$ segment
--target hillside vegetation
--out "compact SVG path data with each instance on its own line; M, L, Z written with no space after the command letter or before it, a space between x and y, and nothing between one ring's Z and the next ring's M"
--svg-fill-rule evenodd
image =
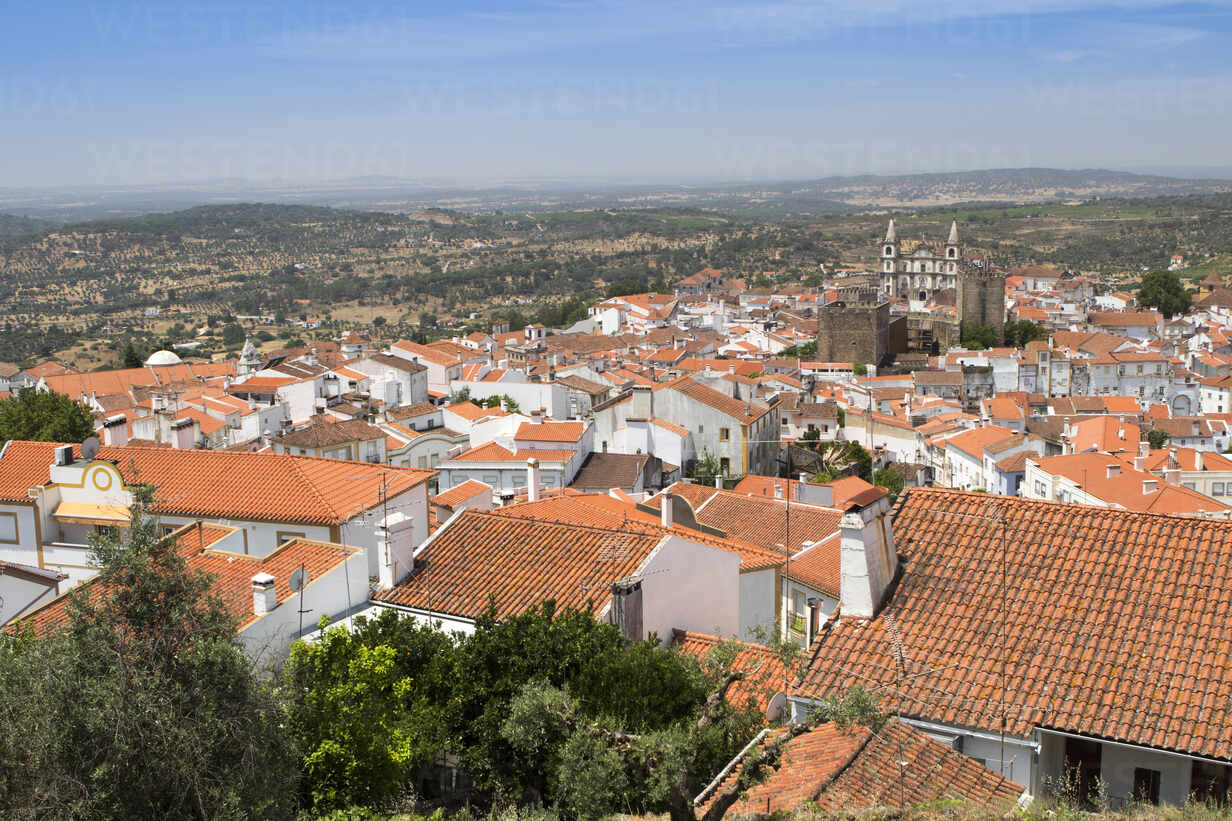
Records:
M1226 273L1220 259L1232 256L1232 193L1212 193L1138 199L1111 199L1035 204L985 204L894 210L848 208L819 217L765 217L699 208L625 208L478 214L435 207L404 214L293 205L251 204L204 206L176 212L54 226L21 217L0 221L10 234L0 241L0 330L0 361L27 361L61 352L74 343L118 334L146 339L179 324L188 335L209 320L226 323L235 315L265 315L282 328L291 317L312 318L345 326L384 324L391 334L438 333L473 314L558 325L584 317L586 301L615 293L669 288L673 282L707 265L743 276L752 285L790 284L821 285L835 265L871 270L887 217L895 217L903 241L939 242L956 219L963 244L1007 267L1036 264L1136 278L1144 268L1164 268L1173 254L1182 254L1203 273ZM893 185L896 178L875 178L879 185Z

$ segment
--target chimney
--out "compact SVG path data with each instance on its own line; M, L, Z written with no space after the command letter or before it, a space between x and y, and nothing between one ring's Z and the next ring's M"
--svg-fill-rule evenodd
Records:
M1158 488L1158 480L1144 480L1142 484L1142 491L1144 495L1155 493Z
M1200 471L1205 470L1204 463L1204 451L1200 450L1195 450L1194 460L1195 470Z
M1139 456L1145 457L1149 455L1150 447L1149 441L1144 437L1139 444Z
M1120 475L1120 464L1106 464L1106 478L1112 478Z
M71 465L74 461L72 445L63 445L55 448L54 452L55 458L55 465L60 466Z
M653 418L653 394L651 386L635 385L632 389L632 397L628 418L643 420Z
M665 528L671 528L674 522L673 499L673 494L669 491L664 491L660 510L661 518L661 526Z
M275 577L271 574L262 572L252 576L253 602L253 611L255 615L261 616L271 612L277 607L275 585Z
M107 418L103 424L103 443L108 446L123 446L127 444L127 424L126 417L122 414L118 414Z
M777 499L783 499L784 495L783 486L775 482L774 489L774 497Z
M714 478L714 487L721 490L724 489L724 479L722 475L716 474Z
M529 502L535 502L539 500L539 462L534 458L527 459L527 497Z
M378 523L375 529L379 560L378 582L380 587L386 589L391 588L414 570L414 552L416 544L414 519L395 512L392 516L387 516L382 523Z
M840 600L841 612L844 617L870 619L875 616L884 595L895 575L897 560L891 523L888 514L888 500L884 495L869 505L848 511L840 521L841 556L840 561Z
M1133 463L1135 472L1144 472L1145 468L1145 457L1140 455L1134 457Z
M530 413L530 422L533 424L542 424L542 410L532 410Z

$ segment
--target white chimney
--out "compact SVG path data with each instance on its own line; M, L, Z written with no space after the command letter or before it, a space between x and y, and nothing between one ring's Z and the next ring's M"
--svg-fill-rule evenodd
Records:
M378 578L379 586L384 589L391 588L414 570L414 552L416 543L414 518L399 511L385 517L383 523L378 523L375 529L379 559Z
M542 414L541 410L532 410L530 414L530 422L533 424L542 424Z
M783 499L784 495L783 486L775 482L774 489L774 495L776 499Z
M59 466L70 465L74 461L72 445L63 445L55 448L54 452L55 460L55 465Z
M1145 457L1140 455L1135 457L1133 462L1134 466L1134 470L1138 472L1143 472L1145 469Z
M1200 450L1195 450L1194 465L1195 463L1195 470L1200 471L1204 471L1204 451Z
M651 386L635 385L632 389L632 394L628 419L643 420L653 418L653 395Z
M1144 495L1155 493L1158 489L1158 482L1155 480L1144 480L1142 484L1142 491Z
M110 446L123 446L127 444L127 424L126 417L122 414L118 414L107 418L103 424L103 444Z
M660 510L661 516L661 526L665 528L672 528L674 519L673 516L673 494L669 491L665 491L662 495L662 502Z
M1106 478L1112 478L1120 475L1120 464L1108 464L1106 467Z
M716 474L714 478L714 487L717 489L724 489L724 482L722 474Z
M875 616L885 593L894 578L897 562L891 523L888 515L889 501L883 496L869 505L849 511L840 519L841 547L840 570L840 604L842 616L869 619Z
M527 497L529 502L534 502L539 500L539 470L538 461L532 457L527 460Z
M277 607L275 585L275 577L271 574L262 572L252 576L253 600L253 611L255 615L260 616L271 612Z
M1139 444L1139 455L1145 457L1149 455L1150 447L1149 441L1143 437Z

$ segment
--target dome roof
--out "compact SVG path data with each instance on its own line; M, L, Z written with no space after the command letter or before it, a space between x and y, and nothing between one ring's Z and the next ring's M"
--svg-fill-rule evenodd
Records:
M145 366L166 366L183 364L181 359L178 355L171 351L165 350L159 350L149 356L145 362Z

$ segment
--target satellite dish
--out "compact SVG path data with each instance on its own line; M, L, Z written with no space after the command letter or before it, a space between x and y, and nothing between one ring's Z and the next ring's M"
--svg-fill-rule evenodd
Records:
M100 447L100 443L97 437L91 436L84 441L81 446L81 453L84 460L92 460L97 456Z
M297 592L301 591L305 587L308 580L308 572L302 567L290 573L289 582L289 586L292 591Z

